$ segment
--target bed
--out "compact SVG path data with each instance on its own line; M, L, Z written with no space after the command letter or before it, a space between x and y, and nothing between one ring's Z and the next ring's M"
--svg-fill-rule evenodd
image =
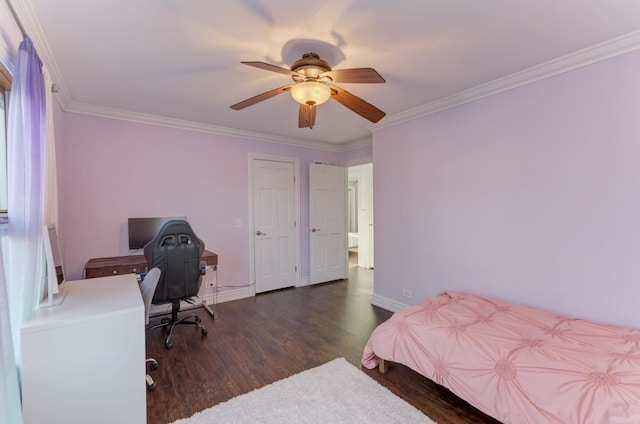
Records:
M487 414L505 423L590 423L599 424L640 423L640 330L566 317L550 312L461 292L447 291L398 312L374 330L364 349L362 364L371 370L377 366L384 372L387 361L403 364L443 386Z

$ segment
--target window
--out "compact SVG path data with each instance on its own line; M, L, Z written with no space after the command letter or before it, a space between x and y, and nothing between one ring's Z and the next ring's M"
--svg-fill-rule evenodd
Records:
M0 65L0 214L4 217L6 217L8 199L7 186L7 107L9 96L9 91L11 83L11 76L4 66Z

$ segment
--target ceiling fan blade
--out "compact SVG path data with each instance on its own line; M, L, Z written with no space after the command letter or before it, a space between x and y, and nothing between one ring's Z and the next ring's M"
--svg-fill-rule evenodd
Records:
M308 106L306 105L302 105L302 103L299 107L299 128L304 128L309 127L308 110Z
M311 130L315 124L316 114L316 105L302 105L301 103L299 110L299 128L304 128L309 127Z
M324 72L319 75L320 79L325 76L331 78L332 82L339 83L384 83L386 82L382 76L373 68L353 68L353 69L331 70L333 71Z
M331 86L332 94L332 98L340 103L344 106L368 120L374 123L376 123L384 117L386 113L369 103L345 90L333 85Z
M265 70L279 73L287 75L300 75L300 74L291 70L274 65L263 62L257 61L246 61L240 63L254 67Z
M235 110L240 110L257 103L263 101L287 91L293 86L291 84L286 86L280 87L266 92L247 99L235 104L229 107Z

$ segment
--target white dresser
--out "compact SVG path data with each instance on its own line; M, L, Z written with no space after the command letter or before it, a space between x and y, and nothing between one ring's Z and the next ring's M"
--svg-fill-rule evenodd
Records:
M120 423L133 424L146 422L145 350L145 328L144 305L135 275L128 274L85 280L65 282L67 293L60 306L36 309L34 316L24 324L21 331L22 345L23 414L25 424L79 424Z

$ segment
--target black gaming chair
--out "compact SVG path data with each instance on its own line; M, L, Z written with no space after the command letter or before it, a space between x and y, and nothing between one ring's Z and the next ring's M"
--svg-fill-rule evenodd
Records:
M148 328L167 328L165 343L167 349L172 348L171 335L176 325L189 324L199 326L202 335L206 335L207 331L202 324L199 316L195 315L178 318L181 301L194 302L190 299L197 295L201 285L202 277L206 272L206 264L202 259L204 248L204 242L197 237L188 222L181 220L171 220L164 224L153 239L144 246L144 253L149 269L160 268L161 274L152 299L153 304L172 303L172 313L171 318L162 318L161 323Z

